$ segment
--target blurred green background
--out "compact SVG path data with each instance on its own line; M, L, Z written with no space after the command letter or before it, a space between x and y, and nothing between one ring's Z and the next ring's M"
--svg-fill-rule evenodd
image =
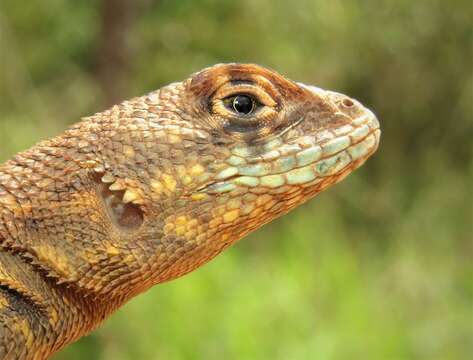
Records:
M148 92L172 81L180 80L201 68L219 62L253 62L270 67L295 80L346 93L372 108L380 119L383 132L379 151L366 165L342 183L284 217L253 234L199 270L177 281L157 286L124 306L97 331L58 354L55 359L403 359L473 359L472 137L473 133L472 10L471 1L375 1L294 1L140 0L70 1L50 0L22 2L6 0L0 1L0 160L58 133L81 117L103 109L116 101Z

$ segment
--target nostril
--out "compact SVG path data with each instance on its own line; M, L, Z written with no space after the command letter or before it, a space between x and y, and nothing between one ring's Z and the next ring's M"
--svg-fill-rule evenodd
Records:
M354 104L354 103L351 99L347 98L345 98L342 102L342 103L345 107L349 107L348 108L353 106Z

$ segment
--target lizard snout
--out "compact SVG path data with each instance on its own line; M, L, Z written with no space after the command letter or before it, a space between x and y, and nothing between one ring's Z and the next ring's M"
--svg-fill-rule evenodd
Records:
M337 107L340 112L352 119L354 125L358 125L358 123L367 123L371 130L379 129L380 125L378 120L374 113L358 101L343 94L337 92L331 91L325 91L325 96L331 103Z

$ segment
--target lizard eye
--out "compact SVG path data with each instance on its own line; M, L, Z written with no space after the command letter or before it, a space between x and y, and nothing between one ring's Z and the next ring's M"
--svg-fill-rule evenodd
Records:
M224 102L228 108L239 115L248 115L252 113L260 103L251 96L242 94L242 95L231 96L225 99Z
M232 106L235 111L246 115L252 112L255 106L255 102L254 99L250 98L249 96L243 95L239 95L235 97L234 97L232 101Z

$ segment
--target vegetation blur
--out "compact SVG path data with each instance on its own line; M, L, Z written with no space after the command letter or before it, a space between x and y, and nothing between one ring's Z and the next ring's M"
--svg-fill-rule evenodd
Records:
M55 360L196 359L436 359L441 360L473 358L473 286L472 195L473 81L472 68L473 14L470 0L393 1L245 0L236 1L192 0L14 1L0 1L0 157L1 161L45 138L56 135L79 118L101 110L115 102L151 91L168 83L186 78L190 73L218 62L253 62L270 67L292 79L348 94L374 110L380 120L383 130L379 151L358 171L333 188L248 237L199 270L176 281L160 285L128 303L95 332L55 356Z

